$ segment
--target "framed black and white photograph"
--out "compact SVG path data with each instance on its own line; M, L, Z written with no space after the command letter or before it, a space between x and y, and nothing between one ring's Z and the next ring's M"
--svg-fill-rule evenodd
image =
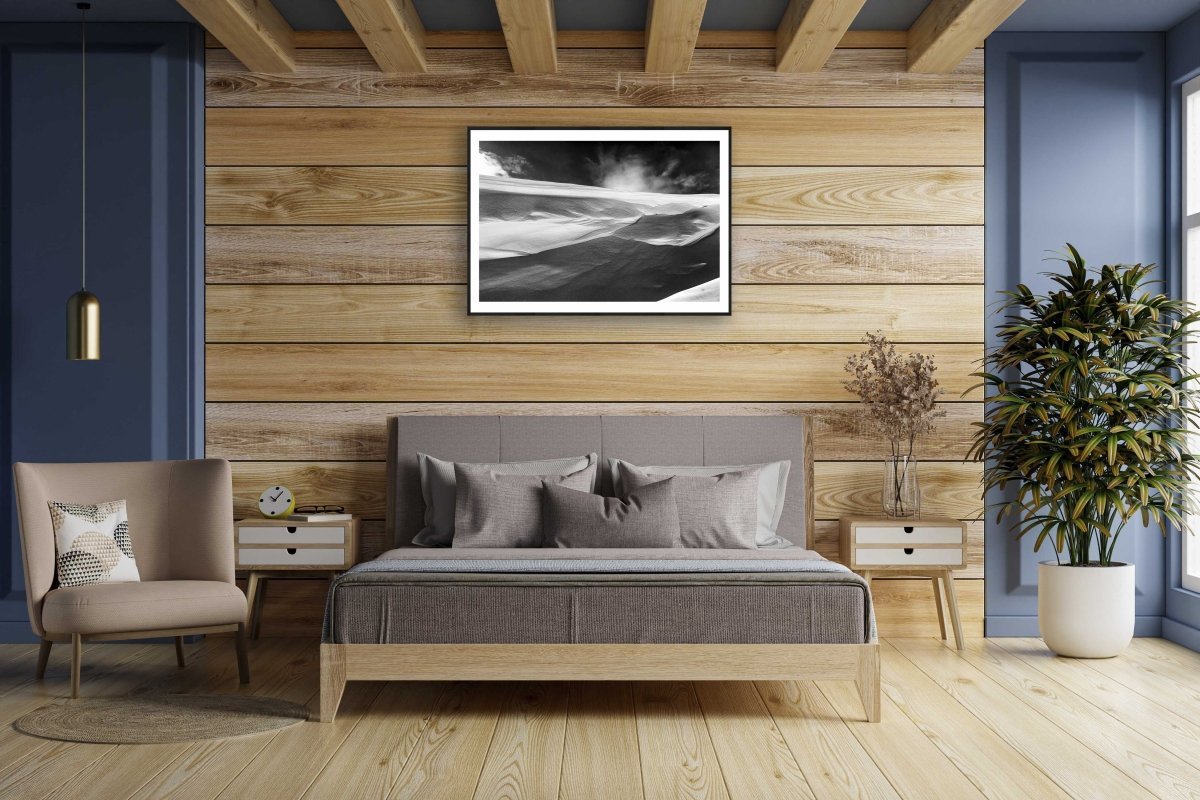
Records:
M731 312L730 219L730 128L538 129L471 128L470 132L469 313L518 314L727 314Z

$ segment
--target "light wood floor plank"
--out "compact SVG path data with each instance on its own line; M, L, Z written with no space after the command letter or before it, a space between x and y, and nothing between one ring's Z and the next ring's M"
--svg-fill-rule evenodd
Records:
M511 689L495 684L462 682L455 684L443 695L428 724L424 727L412 752L389 796L393 798L408 798L416 796L430 799L461 800L472 795L478 782L505 697Z
M558 797L565 740L566 716L569 688L567 684L555 682L530 682L514 685L500 715L474 795L479 800L537 800Z
M1179 672L1167 663L1140 658L1136 645L1132 645L1121 657L1109 659L1085 659L1080 661L1091 669L1122 684L1128 689L1154 702L1167 698L1170 706L1193 718L1200 718L1200 682L1196 682L1196 672Z
M695 686L715 750L733 800L765 800L769 798L817 798L751 682L695 682Z
M711 798L717 800L728 798L728 793L696 693L690 682L638 683L633 684L643 787L647 800L663 800Z
M1076 797L1093 797L1152 798L1152 794L1102 757L1098 756L1036 710L1024 705L998 682L978 669L939 640L909 639L887 644L888 654L901 653L932 679L945 691L1029 761L1037 764L1060 786ZM1053 758L1046 758L1046 753L1053 753Z
M819 797L899 798L896 790L848 728L846 722L812 682L758 682L757 687L760 695L814 793Z
M565 741L559 796L563 800L607 800L611 798L643 798L643 788L640 774L638 737L633 696L629 683L596 682L572 684L570 688Z

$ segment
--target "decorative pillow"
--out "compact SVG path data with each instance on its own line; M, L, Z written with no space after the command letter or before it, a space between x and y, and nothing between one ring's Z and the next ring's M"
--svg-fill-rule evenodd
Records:
M589 491L595 482L597 464L591 463L583 469L565 476L551 476L497 473L484 465L454 464L457 487L455 522L452 546L484 548L541 547L543 543L542 514L543 483L554 483L582 491Z
M624 495L618 464L624 463L648 476L662 477L671 476L715 476L725 473L760 468L757 504L757 546L761 548L780 548L793 546L792 542L777 535L783 511L791 461L787 460L755 465L725 466L638 466L611 457L608 464L615 495L620 496Z
M728 472L713 476L674 476L672 483L678 510L682 546L692 548L748 549L757 548L756 535L758 514L757 501L760 468L751 468L740 471ZM628 462L619 462L620 484L627 494L662 480L660 476L650 476Z
M455 463L438 459L423 453L417 453L417 458L425 510L425 527L413 538L413 544L421 546L450 546L454 537L456 508L456 490ZM534 476L558 476L570 474L597 463L598 455L594 453L588 455L544 460L471 464L466 465L484 468L498 474L510 474Z
M632 491L625 499L609 497L579 491L548 481L543 481L543 528L545 545L563 548L675 548L681 546L679 516L672 485L673 477Z
M50 501L49 506L55 535L58 586L65 588L96 583L140 581L133 550L126 510L126 503L124 499L89 505Z

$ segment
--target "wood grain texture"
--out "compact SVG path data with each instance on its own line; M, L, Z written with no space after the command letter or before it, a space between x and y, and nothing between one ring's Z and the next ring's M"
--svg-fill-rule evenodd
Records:
M336 345L294 345L213 344L206 347L207 401L438 401L656 401L796 401L825 402L852 399L843 384L842 366L859 345L815 344L629 344ZM982 352L982 345L924 345L921 350L935 357L941 385L952 398L969 390L966 400L981 398L971 375Z
M691 63L706 5L706 0L648 0L645 34L645 72L650 73L687 73Z
M641 780L639 747L634 700L629 683L591 683L572 683L568 702L569 714L567 722L559 798L563 800L606 800L616 797L634 799L644 797Z
M976 106L983 106L983 51L970 54L953 72L934 74L910 73L903 50L835 50L820 73L776 73L774 50L710 49L696 50L688 73L660 75L643 73L642 54L637 50L559 50L556 75L517 75L511 72L505 50L435 50L427 52L428 73L383 76L365 50L299 50L296 70L288 76L246 72L231 55L219 50L208 53L206 102L210 106L438 106L562 106L567 96L572 106L593 107L661 106L666 107L723 106L801 107L810 106Z
M879 463L846 462L818 462L815 466L816 481L815 488L816 519L831 519L860 512L877 513L881 506L882 469ZM977 519L983 512L981 495L982 463L933 462L919 465L919 477L922 491L921 512L924 516L958 519Z
M247 69L267 73L290 73L295 67L294 33L291 27L269 0L178 0L179 4L224 45Z
M856 403L589 403L274 403L209 403L206 407L206 451L209 456L232 460L329 461L384 461L387 456L386 418L395 415L504 415L707 416L810 415L813 422L815 458L822 461L871 461L885 458L888 445L862 428ZM944 403L945 417L939 419L935 430L918 441L917 457L922 461L961 460L967 454L974 424L982 421L982 406L978 403Z
M913 72L950 72L976 48L982 47L984 40L1022 4L1025 0L932 0L909 29L908 46L908 69Z
M558 32L558 46L564 48L610 49L619 48L642 49L644 45L644 33L636 30L570 30ZM769 30L700 30L696 47L729 49L734 48L762 49L774 47L777 32ZM502 31L465 31L439 30L426 32L425 43L427 48L500 48L506 46ZM848 30L838 44L839 48L855 49L906 48L907 30ZM343 30L305 30L295 32L295 45L299 48L334 49L354 49L363 45L355 32ZM205 47L212 49L222 48L221 43L210 34L205 36Z
M513 71L519 74L532 74L553 73L557 70L555 12L552 0L496 0L496 5Z
M733 315L720 318L666 316L648 317L622 316L596 317L583 326L570 317L545 317L463 316L468 294L465 286L211 286L206 293L206 338L208 342L362 342L389 343L412 342L860 342L864 330L881 331L897 342L983 343L983 286L742 286L733 293Z
M943 165L979 166L983 165L983 111L977 108L916 109L912 108L702 108L680 109L646 108L344 108L212 108L206 115L206 163L211 166L258 165L322 166L327 165L464 166L468 160L467 127L564 127L731 126L732 162L735 166L818 165L904 166Z
M339 7L383 73L425 72L426 67L424 40L425 30L412 0L337 0Z
M821 69L864 5L865 0L791 0L785 10L776 32L777 71L813 72Z
M690 683L673 682L637 683L633 685L642 781L647 800L674 800L678 798L710 798L720 800L729 796L721 775L721 771L696 694Z
M502 711L488 750L486 760L476 786L474 797L483 800L494 798L552 798L558 796L564 747L569 685L559 682L527 682L514 687Z
M206 230L206 272L209 283L413 284L466 282L467 234L465 226L307 226L209 225ZM733 279L735 283L776 284L983 284L983 226L736 226L732 230Z

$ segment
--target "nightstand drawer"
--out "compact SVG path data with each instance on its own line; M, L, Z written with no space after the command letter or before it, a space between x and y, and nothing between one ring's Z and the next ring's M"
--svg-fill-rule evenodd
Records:
M953 567L960 566L963 561L963 552L961 548L855 548L855 564L865 567L875 567L932 566Z
M959 526L924 526L917 524L912 526L886 525L871 526L859 524L854 529L855 543L860 544L899 544L905 546L925 544L961 544L963 537L963 529Z
M311 526L252 526L242 525L237 528L238 543L243 544L278 544L288 547L298 544L325 544L342 545L346 543L346 527L341 525Z
M317 547L297 548L254 547L256 548L238 548L237 562L238 568L266 566L303 568L315 566L338 567L345 565L348 559L344 548L321 548Z

